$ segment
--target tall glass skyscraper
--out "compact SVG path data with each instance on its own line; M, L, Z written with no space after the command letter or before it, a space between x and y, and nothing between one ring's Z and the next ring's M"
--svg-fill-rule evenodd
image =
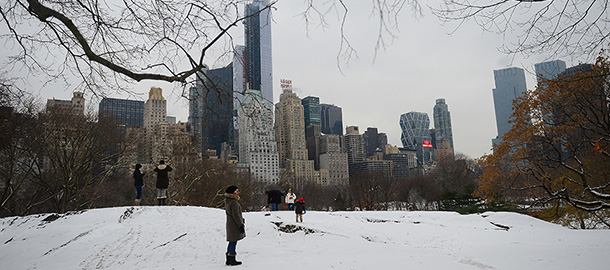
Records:
M416 151L418 167L419 166L433 162L432 152L433 153L431 142L431 137L429 128L430 122L428 115L426 113L418 112L411 112L400 115L400 124L402 132L401 135L402 146L408 149Z
M321 132L325 134L343 135L342 111L340 107L334 105L326 104L320 104L320 108L321 112L320 116L321 120Z
M246 16L252 16L245 20L245 42L246 44L244 52L245 68L245 81L247 88L261 91L264 99L270 103L268 104L273 104L273 88L272 65L272 50L271 27L272 20L271 15L270 8L265 8L270 4L268 0L256 0L251 3L246 5Z
M495 87L493 90L493 94L498 136L492 140L494 145L500 143L501 139L504 135L504 134L510 130L512 126L509 122L511 116L513 112L513 102L525 93L527 89L524 70L516 67L509 68L498 70L494 70Z
M189 118L189 122L198 141L198 152L203 153L208 149L215 149L220 155L221 151L221 145L224 141L232 145L233 137L233 112L233 65L229 64L228 66L216 69L205 69L198 77L196 86L190 89Z
M452 149L454 149L453 140L451 120L451 116L444 98L440 98L436 100L436 104L433 110L434 123L436 138L436 143L439 147L444 144L446 140Z
M302 104L304 108L305 126L306 129L310 124L321 124L320 115L320 108L319 97L309 96L302 99Z

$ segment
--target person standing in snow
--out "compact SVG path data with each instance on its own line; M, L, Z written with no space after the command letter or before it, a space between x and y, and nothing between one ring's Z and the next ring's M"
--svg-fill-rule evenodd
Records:
M293 210L294 204L297 196L293 192L290 188L285 198L286 205L289 207L289 210Z
M142 165L141 164L137 164L136 163L134 173L133 171L134 184L137 193L136 198L134 202L135 205L139 207L142 195L142 189L144 185L143 178L145 174L145 173L141 172Z
M160 160L159 164L154 170L157 174L157 179L156 183L158 204L159 206L167 204L167 191L169 184L169 178L168 173L173 170L171 166L165 164L164 160Z
M306 211L305 210L305 205L304 200L302 197L297 200L294 209L295 207L296 218L296 222L299 222L299 218L301 223L302 221L303 223L303 215Z
M226 254L226 265L241 265L242 261L236 261L236 248L237 242L245 237L245 221L242 215L242 209L239 200L239 189L233 185L227 188L224 195L225 197L226 225L226 240L229 242Z
M271 190L267 192L268 200L268 204L272 205L271 206L271 211L278 211L278 206L281 202L281 201L283 194L278 190Z

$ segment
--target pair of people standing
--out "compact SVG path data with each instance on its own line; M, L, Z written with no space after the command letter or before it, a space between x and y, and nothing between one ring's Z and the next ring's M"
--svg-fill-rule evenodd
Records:
M162 159L154 170L157 174L157 179L156 184L158 205L167 205L167 191L169 184L169 177L168 173L173 170L171 166L167 165ZM141 171L142 165L137 163L133 175L134 180L134 184L137 193L135 201L135 205L140 205L142 194L142 189L144 185L143 176L144 178L145 173Z

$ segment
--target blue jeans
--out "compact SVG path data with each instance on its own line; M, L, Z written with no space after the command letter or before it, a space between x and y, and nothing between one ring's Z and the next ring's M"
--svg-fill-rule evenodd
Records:
M140 199L142 196L142 186L135 186L137 193L136 199Z
M237 242L229 242L227 252L228 254L235 255L236 253L236 248Z
M274 211L278 211L278 204L276 203L271 203L271 205L272 209L270 210Z

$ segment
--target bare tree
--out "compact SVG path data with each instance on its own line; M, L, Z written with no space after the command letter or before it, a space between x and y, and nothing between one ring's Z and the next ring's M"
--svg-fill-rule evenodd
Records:
M13 68L17 65L27 68L30 72L43 73L54 79L65 79L69 76L75 76L81 79L85 86L95 93L100 93L110 82L119 88L127 81L156 80L186 84L190 76L203 69L206 58L211 54L222 56L225 52L232 52L233 43L230 31L247 18L238 8L246 1L218 1L182 0L144 1L126 0L122 1L96 0L45 1L35 0L8 0L0 4L0 15L9 32L3 35L15 53L10 59L9 63ZM276 2L272 2L260 11L268 9Z
M608 44L610 40L610 12L608 12L609 0L570 0L566 1L546 0L508 0L480 1L458 0L443 0L442 6L433 8L434 14L444 22L451 22L456 21L461 25L469 20L476 22L483 30L497 33L503 35L509 42L500 49L507 53L537 54L543 52L553 55L567 56L584 55L594 58L599 50Z

